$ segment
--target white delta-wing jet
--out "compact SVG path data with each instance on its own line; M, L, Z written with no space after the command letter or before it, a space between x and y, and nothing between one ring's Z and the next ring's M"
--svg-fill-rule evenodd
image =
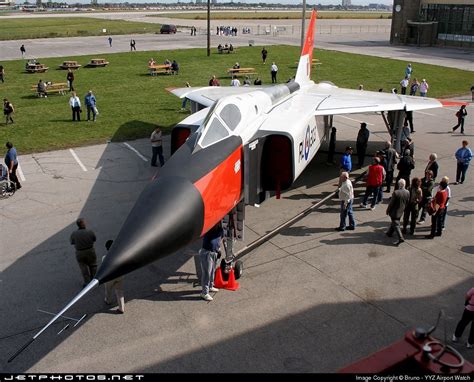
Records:
M316 84L310 79L316 11L313 11L294 82L266 87L212 87L169 89L175 95L188 98L196 112L185 119L173 129L171 140L172 156L142 192L94 278L70 303L8 360L10 362L81 298L97 285L114 279L178 251L201 237L217 224L224 220L227 234L224 272L240 277L241 265L232 254L232 240L242 236L245 205L259 205L271 193L278 193L289 188L315 156L322 142L327 136L334 115L369 112L414 111L452 105L435 99L339 88L329 83Z

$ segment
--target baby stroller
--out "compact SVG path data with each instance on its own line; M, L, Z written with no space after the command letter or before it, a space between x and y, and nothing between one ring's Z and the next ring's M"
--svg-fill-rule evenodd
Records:
M16 189L16 184L9 179L9 174L6 167L4 165L0 165L1 166L0 173L0 198L7 198L11 196L15 193Z

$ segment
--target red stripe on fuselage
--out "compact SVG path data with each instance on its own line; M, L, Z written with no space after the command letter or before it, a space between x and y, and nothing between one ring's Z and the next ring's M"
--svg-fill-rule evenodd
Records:
M240 201L242 192L242 172L243 168L242 153L242 146L240 146L215 168L193 184L201 194L204 205L204 221L201 235L204 234L218 222Z

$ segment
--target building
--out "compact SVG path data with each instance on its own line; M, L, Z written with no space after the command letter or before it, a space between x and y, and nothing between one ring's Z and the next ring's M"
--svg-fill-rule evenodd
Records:
M15 1L13 0L0 0L0 8L4 7L8 7L13 6L15 5Z
M351 6L351 0L342 0L342 6L344 7Z
M470 48L474 48L474 0L394 0L392 19L392 24L390 42L396 45L439 46L457 46Z
M91 6L93 6L94 7L98 5L98 0L91 0L91 4L90 2Z

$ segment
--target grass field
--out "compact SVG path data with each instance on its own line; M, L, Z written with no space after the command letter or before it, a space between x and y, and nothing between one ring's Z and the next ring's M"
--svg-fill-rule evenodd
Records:
M44 74L28 74L24 72L24 61L12 61L4 62L6 74L5 83L0 84L0 96L9 98L15 106L15 124L6 126L0 122L0 142L12 141L21 153L34 152L105 142L112 138L119 141L149 136L154 125L158 124L167 132L188 114L180 111L182 101L165 91L166 87L182 87L187 80L193 86L207 86L209 78L214 74L219 77L223 86L231 83L225 71L237 61L244 67L255 67L265 85L271 82L269 63L274 60L279 66L278 81L283 82L295 74L299 48L290 46L274 46L266 47L269 53L266 65L262 65L260 55L261 47L238 47L235 54L217 54L215 48L211 57L207 57L204 49L195 49L111 54L101 55L111 63L108 67L91 69L81 68L75 72L75 86L82 101L87 91L91 88L96 95L100 114L96 123L72 123L70 108L68 104L69 96L52 95L47 98L37 98L31 90L31 86L36 84L40 78L46 81L65 82L66 71L54 69L65 60L77 60L84 65L94 56L69 57L42 59L51 69ZM404 73L407 62L337 52L317 50L314 54L323 64L314 68L312 77L315 81L328 80L339 86L356 89L362 83L366 90L390 89L398 85ZM474 83L474 73L460 70L413 63L415 77L427 79L430 85L429 96L439 97L469 93L470 84ZM147 71L147 60L152 56L160 63L166 58L178 60L181 69L179 75L148 76ZM85 106L81 117L85 120Z
M230 20L261 19L263 20L286 19L301 19L301 11L279 11L249 11L245 12L241 11L231 12L211 12L211 19L215 20L219 20L223 19ZM354 12L318 11L318 19L388 19L392 17L392 12ZM207 20L207 12L181 12L179 13L170 13L165 15L166 17L184 19ZM147 17L163 17L164 15L155 14L157 15L147 15ZM310 19L311 13L309 10L306 14L306 18Z
M159 32L160 28L159 24L132 22L117 20L110 20L82 17L77 18L75 17L68 18L40 18L18 19L1 19L1 27L0 40L11 40L41 38L87 36L127 34L148 33ZM105 34L102 29L106 29Z

